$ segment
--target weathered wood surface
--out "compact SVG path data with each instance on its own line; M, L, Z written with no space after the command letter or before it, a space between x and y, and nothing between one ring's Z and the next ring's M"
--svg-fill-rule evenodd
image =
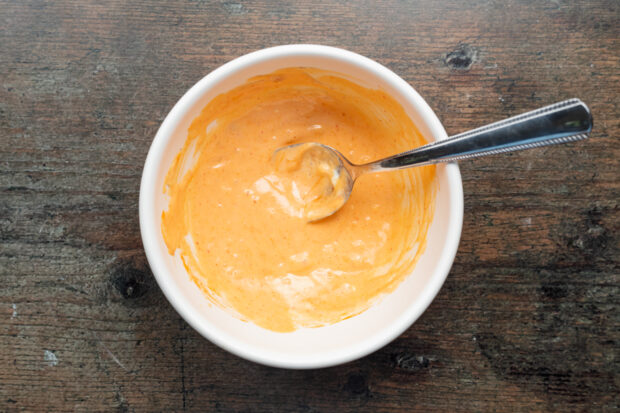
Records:
M0 411L308 411L540 411L615 410L619 404L619 180L620 4L616 1L381 1L308 3L304 2L108 1L0 1ZM359 361L324 370L288 371L260 366L235 357L204 340L181 319L163 297L146 264L139 234L137 207L141 168L156 129L176 100L203 75L233 58L266 46L298 42L330 44L353 50L383 63L405 78L428 100L451 134L570 97L579 97L591 106L596 124L591 141L462 163L465 196L465 219L461 244L452 272L436 300L418 322L392 344Z

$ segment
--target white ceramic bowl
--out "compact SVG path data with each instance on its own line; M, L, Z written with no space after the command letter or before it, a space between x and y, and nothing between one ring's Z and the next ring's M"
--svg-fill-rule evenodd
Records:
M463 216L463 198L460 174L457 164L439 165L435 215L428 234L427 245L413 272L394 291L362 314L326 327L299 330L291 333L276 333L239 320L224 310L210 304L192 281L179 261L169 254L161 233L161 214L168 203L162 191L165 176L173 160L185 142L189 125L211 99L243 83L252 76L269 73L280 68L305 66L334 71L350 76L366 87L382 89L399 101L423 135L430 141L445 139L447 134L433 111L413 88L389 69L363 56L337 48L315 45L287 45L265 49L242 56L222 66L203 78L184 95L168 114L157 133L147 156L141 183L139 209L142 238L148 260L157 281L168 300L185 320L202 335L219 346L239 356L262 364L287 368L317 368L335 365L362 357L384 346L406 330L424 312L438 292L449 272L459 243Z

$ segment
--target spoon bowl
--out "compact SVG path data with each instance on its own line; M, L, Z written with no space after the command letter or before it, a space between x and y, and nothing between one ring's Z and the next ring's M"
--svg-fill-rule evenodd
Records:
M295 144L283 147L274 151L271 161L280 176L294 183L290 186L294 188L293 198L300 200L303 205L302 217L309 222L314 222L330 216L340 209L348 200L351 194L354 182L359 174L358 170L359 166L352 163L337 150L327 145L313 142ZM299 191L299 187L306 190Z

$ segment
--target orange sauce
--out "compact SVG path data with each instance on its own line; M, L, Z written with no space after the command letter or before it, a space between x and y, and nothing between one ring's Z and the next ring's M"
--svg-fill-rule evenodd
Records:
M213 99L191 124L185 144L167 173L163 190L169 197L168 209L162 213L162 233L170 254L180 256L190 276L211 302L227 309L240 318L270 330L284 332L336 323L366 310L382 296L394 290L412 270L425 247L427 232L433 216L436 183L434 166L362 176L358 179L348 202L334 216L308 223L303 215L291 213L291 206L278 192L270 189L269 180L276 172L270 159L276 149L296 143L317 142L336 148L354 163L363 163L427 144L399 103L383 91L367 89L335 73L309 68L289 68L252 78L242 85Z

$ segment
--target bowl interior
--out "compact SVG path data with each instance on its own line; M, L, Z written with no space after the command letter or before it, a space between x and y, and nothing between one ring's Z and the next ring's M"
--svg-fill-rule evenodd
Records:
M143 240L149 262L159 284L172 305L197 331L220 346L240 356L268 365L293 368L323 367L348 361L366 355L391 341L417 319L430 303L443 283L452 263L459 240L462 221L462 187L457 165L440 165L437 170L438 188L434 218L430 228L426 248L414 270L397 289L368 310L359 315L330 326L299 330L292 333L275 333L237 319L228 312L210 304L190 279L179 259L169 255L161 233L161 214L168 203L162 191L165 176L174 158L185 142L189 125L212 98L243 83L250 77L271 72L284 67L305 66L338 72L366 87L383 89L399 101L427 140L432 141L446 137L445 131L429 107L409 85L381 65L355 54L338 49L321 46L281 46L241 57L214 71L194 86L176 105L165 120L157 134L148 156L142 181L140 199L140 217Z

